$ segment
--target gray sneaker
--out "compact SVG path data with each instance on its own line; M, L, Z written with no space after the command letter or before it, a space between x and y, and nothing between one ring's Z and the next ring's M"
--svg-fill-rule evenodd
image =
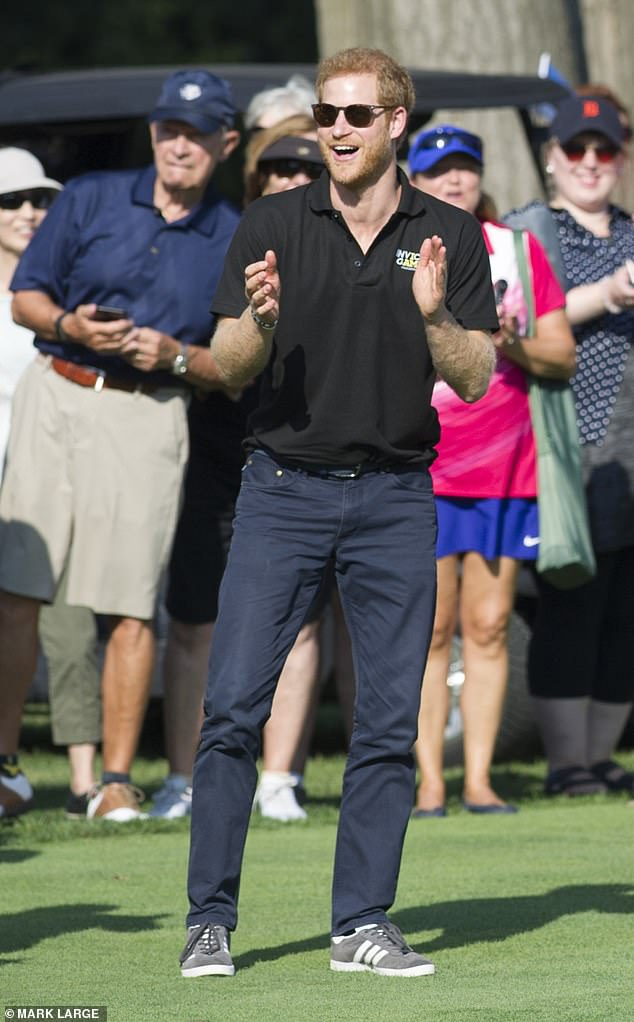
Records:
M181 973L183 977L194 977L206 975L220 975L233 976L236 971L229 950L229 937L228 930L224 926L205 923L200 925L188 927L187 943L180 957Z
M415 952L407 943L397 926L388 922L371 924L359 928L350 936L332 937L330 968L335 971L370 971L383 976L392 976L413 977L433 974L435 970L433 963Z

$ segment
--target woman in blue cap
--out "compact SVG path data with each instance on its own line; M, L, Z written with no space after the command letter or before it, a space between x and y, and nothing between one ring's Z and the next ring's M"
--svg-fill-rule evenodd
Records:
M438 600L431 648L424 680L416 750L421 773L415 817L445 816L445 788L442 770L444 730L450 705L447 678L453 636L458 618L462 632L465 675L461 704L464 726L464 807L473 813L509 813L517 810L497 796L490 783L490 769L504 698L508 673L507 630L520 562L538 556L539 532L537 513L535 451L528 403L526 371L551 378L569 378L574 368L574 342L565 314L563 293L539 243L530 234L522 237L532 278L535 331L528 337L528 312L516 259L513 231L497 222L491 202L482 192L483 146L480 137L452 125L443 125L421 132L410 147L409 162L412 183L424 191L474 214L480 220L489 254L501 326L495 339L499 358L487 395L473 406L464 405L440 379L434 388L434 402L441 423L441 438L432 471L438 511Z

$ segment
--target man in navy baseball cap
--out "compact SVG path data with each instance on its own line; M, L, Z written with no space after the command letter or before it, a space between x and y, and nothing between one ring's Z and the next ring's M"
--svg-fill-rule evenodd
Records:
M226 81L203 69L178 70L168 77L164 83L155 108L149 115L149 122L166 121L178 121L187 123L203 133L212 134L222 127L233 127L236 110L229 85Z
M483 165L483 149L482 140L477 136L456 126L444 124L420 132L412 142L408 156L408 162L411 175L428 172L434 165L449 154L461 153L469 156L479 164Z

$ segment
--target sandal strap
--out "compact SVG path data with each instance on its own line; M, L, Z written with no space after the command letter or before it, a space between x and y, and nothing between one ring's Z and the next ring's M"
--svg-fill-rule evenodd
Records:
M586 767L578 765L558 769L550 772L546 778L545 787L546 794L561 794L591 786L596 792L599 788L599 779Z
M631 791L634 790L634 774L628 771L617 762L613 760L605 760L593 765L591 769L594 776L612 790L623 791L627 790Z

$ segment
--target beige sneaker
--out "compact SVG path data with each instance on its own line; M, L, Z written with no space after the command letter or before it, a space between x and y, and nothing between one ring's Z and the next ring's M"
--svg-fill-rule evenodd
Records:
M3 765L0 769L0 818L7 818L19 815L31 809L33 804L33 791L26 777L20 770L9 765Z
M114 782L96 788L89 799L86 813L87 819L105 819L117 822L125 822L135 819L145 819L148 815L141 812L139 807L145 798L144 792L130 784Z

